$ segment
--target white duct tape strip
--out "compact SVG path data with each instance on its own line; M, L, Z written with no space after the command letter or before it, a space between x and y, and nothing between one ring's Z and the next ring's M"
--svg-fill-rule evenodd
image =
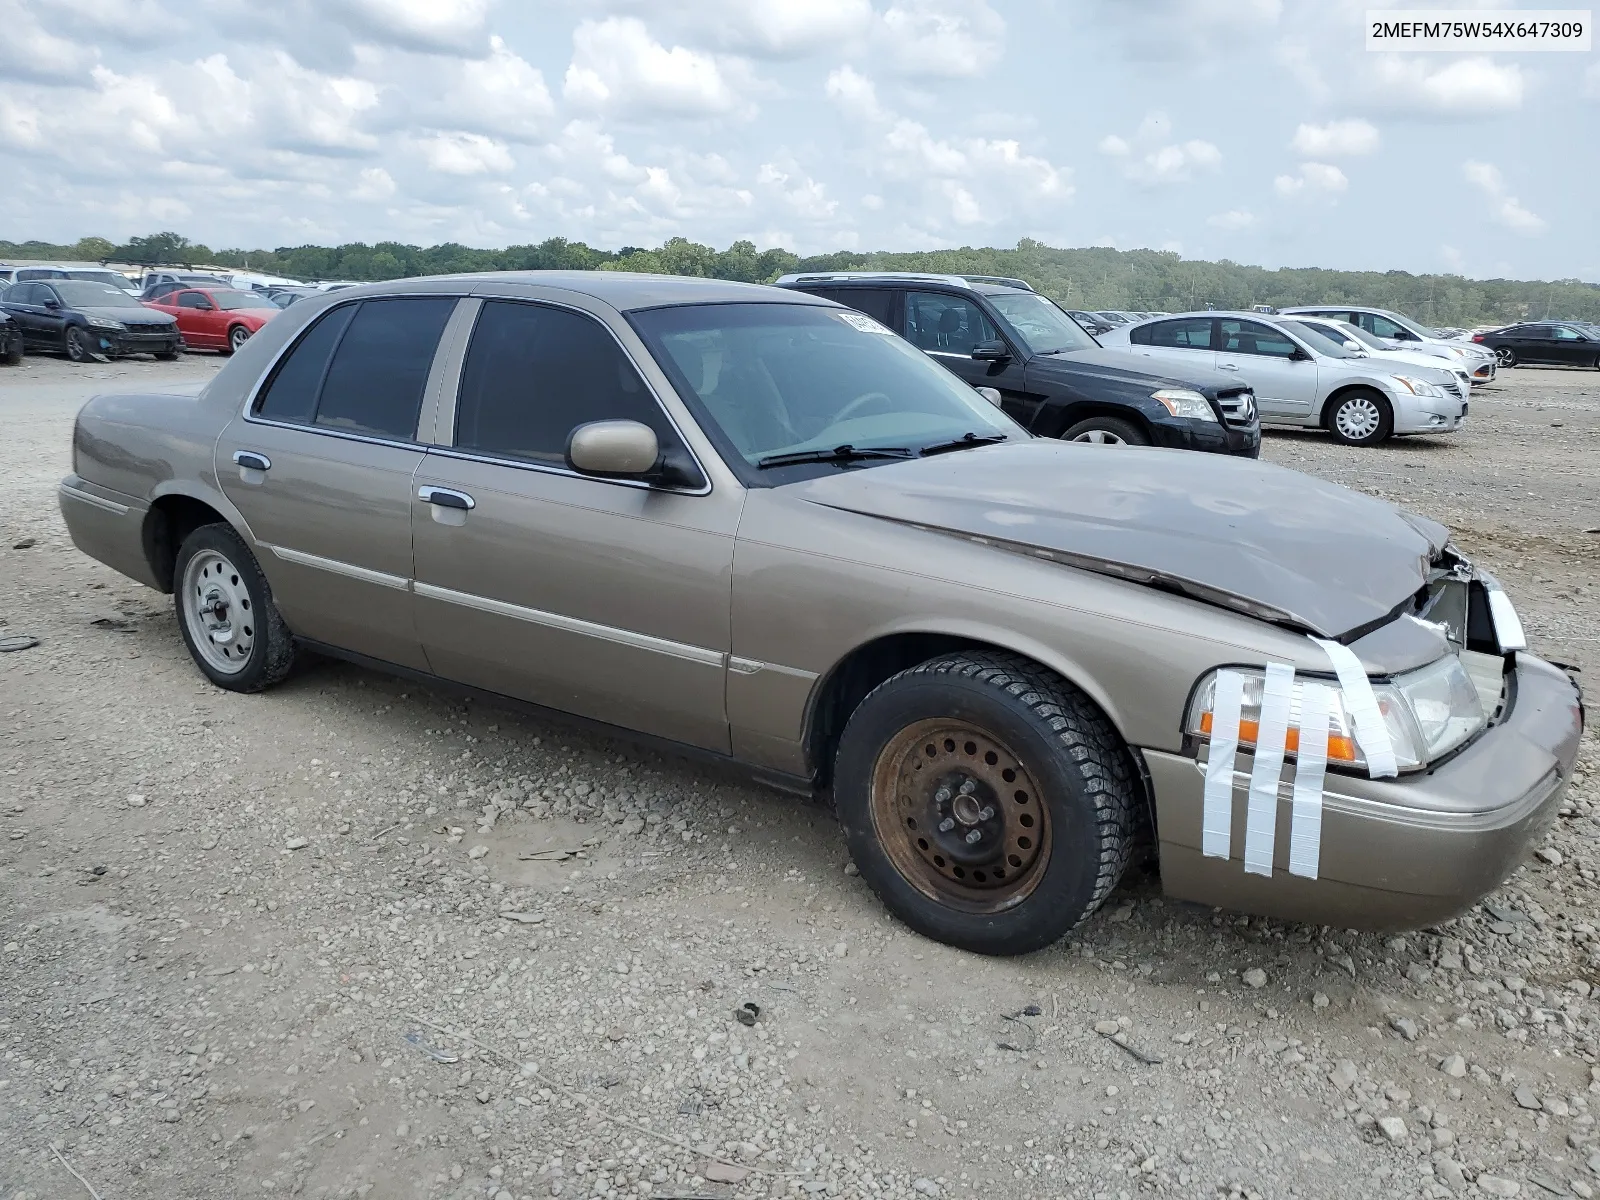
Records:
M1228 858L1231 851L1231 828L1234 782L1243 694L1243 676L1236 671L1222 670L1217 675L1213 704L1213 721L1204 788L1202 851L1204 856Z
M1279 663L1267 663L1266 668L1258 735L1250 784L1243 869L1248 873L1272 875L1279 779L1283 769L1295 674L1292 666Z
M1366 759L1369 775L1374 778L1397 776L1398 769L1389 734L1365 671L1354 652L1339 643L1324 639L1312 638L1326 652L1338 677L1346 706L1354 723L1356 739Z
M1329 745L1329 723L1333 696L1327 686L1306 680L1302 684L1296 771L1293 787L1291 828L1288 869L1291 874L1316 880L1319 871L1323 794Z

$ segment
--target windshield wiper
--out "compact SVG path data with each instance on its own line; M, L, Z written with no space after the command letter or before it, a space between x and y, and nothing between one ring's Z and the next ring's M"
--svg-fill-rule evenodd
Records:
M905 447L856 447L848 443L833 448L794 452L771 455L758 460L757 467L761 469L793 464L834 462L841 463L866 459L883 458L897 459L913 457L915 452Z
M1006 434L982 435L969 431L959 438L944 442L936 443L922 448L919 452L921 456L926 456L1001 442L1008 440Z

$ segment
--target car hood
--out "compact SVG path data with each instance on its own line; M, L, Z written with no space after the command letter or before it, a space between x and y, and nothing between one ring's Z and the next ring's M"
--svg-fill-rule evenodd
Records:
M1030 360L1028 369L1070 378L1091 374L1149 387L1153 391L1163 387L1195 387L1226 390L1246 386L1237 374L1220 372L1209 367L1183 365L1173 372L1151 369L1154 360L1126 349L1101 347L1040 356Z
M1426 581L1430 565L1448 541L1445 527L1370 497L1303 474L1257 461L1177 450L1101 447L1032 439L862 469L848 469L794 486L807 502L890 521L961 535L1182 594L1320 636L1350 639L1392 619Z
M175 322L175 318L171 315L155 309L141 306L138 310L120 307L82 307L71 310L86 316L109 319L124 323L155 324L170 324Z

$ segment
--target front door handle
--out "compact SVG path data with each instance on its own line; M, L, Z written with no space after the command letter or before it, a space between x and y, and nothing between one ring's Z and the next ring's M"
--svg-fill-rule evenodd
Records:
M1221 363L1217 365L1219 370L1237 371L1239 367L1235 364L1227 363Z
M236 465L243 469L264 472L270 470L271 464L269 459L264 455L254 452L240 450L235 452L232 457Z
M433 505L460 510L464 512L475 508L475 502L471 496L465 493L440 487L424 486L419 489L419 498Z

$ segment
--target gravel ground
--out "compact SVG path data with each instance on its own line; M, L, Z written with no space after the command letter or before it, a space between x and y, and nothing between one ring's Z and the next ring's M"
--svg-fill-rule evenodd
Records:
M921 940L890 921L851 869L828 813L713 770L340 664L314 663L271 694L242 698L208 686L185 656L168 602L77 554L61 526L52 489L67 466L71 414L94 391L206 378L218 360L198 358L84 367L38 357L0 377L0 634L32 632L42 644L0 662L0 1198L340 1197L857 1196L1590 1196L1600 1184L1597 1006L1597 743L1586 741L1580 778L1547 845L1489 902L1446 927L1390 938L1249 919L1163 902L1155 875L1137 869L1081 936L1023 960L986 961ZM1519 370L1479 396L1460 435L1359 452L1303 433L1269 436L1267 457L1403 502L1458 529L1463 547L1503 575L1541 652L1594 665L1600 549L1600 373Z

